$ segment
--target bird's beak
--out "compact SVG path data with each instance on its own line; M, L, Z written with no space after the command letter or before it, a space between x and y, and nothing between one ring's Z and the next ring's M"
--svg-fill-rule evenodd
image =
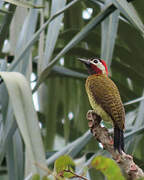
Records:
M90 60L88 60L81 58L79 58L77 59L84 63L88 65L90 64Z

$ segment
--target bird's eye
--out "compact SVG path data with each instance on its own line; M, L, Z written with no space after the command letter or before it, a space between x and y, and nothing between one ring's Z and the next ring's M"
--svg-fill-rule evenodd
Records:
M92 62L97 63L100 61L96 59Z

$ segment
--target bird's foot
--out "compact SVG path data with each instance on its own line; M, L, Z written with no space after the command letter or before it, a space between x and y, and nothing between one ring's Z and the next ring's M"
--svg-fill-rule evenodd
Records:
M93 116L95 112L93 111L95 110L89 110L87 113L86 118L89 120L94 120L94 117Z
M101 121L102 120L100 116L96 114L97 113L93 110L90 110L88 111L86 116L87 120L92 121L94 121L96 124L96 121L98 125Z
M120 152L122 153L117 152L117 156L114 158L117 163L120 163L125 160L133 160L133 157L129 155L122 151Z
M110 139L109 144L112 145L114 144L114 142L112 138L110 136Z

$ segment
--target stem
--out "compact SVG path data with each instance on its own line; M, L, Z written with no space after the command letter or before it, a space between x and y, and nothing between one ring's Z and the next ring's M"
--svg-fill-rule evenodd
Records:
M80 178L84 180L88 180L88 179L73 172L69 170L64 170L64 172L68 172L74 175L75 176L71 178Z

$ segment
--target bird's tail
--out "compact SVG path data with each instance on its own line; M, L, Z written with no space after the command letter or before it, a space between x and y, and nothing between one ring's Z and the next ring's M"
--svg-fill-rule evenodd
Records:
M124 140L123 129L122 131L119 127L115 126L114 129L114 148L116 151L117 149L120 154L122 150L123 152L124 150Z

